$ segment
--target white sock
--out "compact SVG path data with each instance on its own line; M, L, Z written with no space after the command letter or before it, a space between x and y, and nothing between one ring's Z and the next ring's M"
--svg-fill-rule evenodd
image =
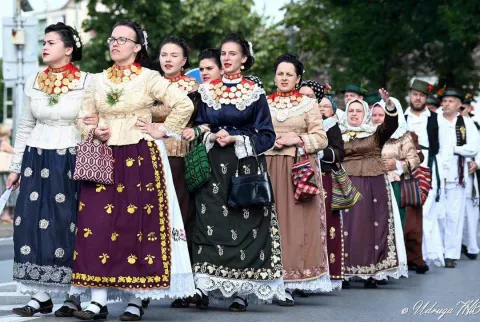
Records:
M245 301L241 298L240 297L236 297L233 302L234 303L239 303L241 305L246 306L246 305Z
M50 297L47 293L44 292L40 292L31 297L34 298L41 302L49 301ZM34 300L31 300L26 304L36 309L38 309L40 308L40 304L38 302Z
M286 299L293 301L294 301L292 294L288 291L285 291L285 295Z
M125 312L127 312L140 316L140 309L134 306L127 306L127 309L126 307ZM142 305L142 299L138 298L133 295L132 295L129 300L128 303L134 304L139 306L140 308Z
M208 296L208 291L203 291L197 288L195 290L197 295L198 294L201 298L203 294L204 295Z
M78 310L78 307L80 307L80 296L68 296L67 300L64 301L63 305L68 307L74 310Z
M96 302L101 305L105 307L107 300L107 290L105 289L92 288L91 291L91 300L92 302ZM86 310L88 310L97 314L100 312L100 308L97 305L93 304L89 304Z

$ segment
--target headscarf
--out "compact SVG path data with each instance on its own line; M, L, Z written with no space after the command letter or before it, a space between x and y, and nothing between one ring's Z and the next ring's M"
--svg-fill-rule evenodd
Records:
M320 102L323 97L324 97L325 93L325 86L316 81L312 80L304 80L306 81L302 81L301 86L300 84L299 88L304 87L310 87L313 91L315 95L318 102Z
M336 101L333 96L329 95L325 95L324 98L328 99L331 103L332 104L333 114L332 116L325 119L324 118L323 124L324 122L324 130L327 131L336 124L338 123L338 121L335 117L335 116L337 109L337 105Z
M324 97L328 99L331 102L333 110L333 114L336 114L337 109L337 105L336 101L334 97L330 95L325 95Z
M371 113L370 109L368 105L365 101L356 99L347 103L345 113L339 123L339 126L341 130L344 142L348 142L354 139L359 138L364 138L368 137L372 135L376 132L377 127L371 123ZM362 122L359 126L353 126L348 124L348 120L349 108L351 104L356 102L359 103L363 106L364 114L364 118Z

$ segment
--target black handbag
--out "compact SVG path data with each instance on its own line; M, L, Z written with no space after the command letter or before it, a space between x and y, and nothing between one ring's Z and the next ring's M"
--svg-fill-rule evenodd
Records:
M252 139L253 152L257 165L257 174L252 174L240 176L239 173L239 166L240 160L238 160L235 174L231 179L228 201L228 206L231 207L238 208L256 206L261 206L274 203L274 199L272 186L269 174L267 171L262 171L255 148L254 144Z

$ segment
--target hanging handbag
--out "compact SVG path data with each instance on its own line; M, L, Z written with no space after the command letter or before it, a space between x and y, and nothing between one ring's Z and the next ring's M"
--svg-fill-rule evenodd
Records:
M431 172L429 168L421 166L418 167L418 168L413 171L413 177L418 181L419 189L420 189L421 201L422 205L424 205L428 196L429 192L431 188Z
M77 145L77 152L74 175L74 180L89 181L107 185L114 185L114 168L113 153L111 148L106 143L102 142L98 143L94 141L94 128L89 132L87 140Z
M313 198L321 192L318 184L316 180L315 173L311 164L308 157L308 154L305 152L303 160L298 161L298 146L295 153L294 164L291 171L291 175L292 181L294 188L294 195L295 203L308 200ZM302 143L303 150L306 151L304 143Z
M274 203L274 199L272 185L270 179L269 173L261 168L256 151L253 140L251 140L253 152L257 166L257 170L256 174L243 175L239 176L239 166L240 160L237 161L237 168L234 176L232 176L230 186L228 200L228 206L231 207L238 208L256 206L261 206Z
M413 207L417 207L422 206L422 201L419 183L417 179L413 175L411 169L410 164L407 160L408 178L404 175L400 182L401 198L400 207L403 208L408 206Z
M187 187L190 192L195 192L210 179L211 175L211 169L205 145L201 141L201 130L198 126L194 130L195 134L195 138L192 143L190 152L187 153L184 158L185 166L185 178L187 185Z
M354 186L351 180L345 170L341 164L338 165L338 170L336 171L332 169L331 173L332 179L332 203L331 208L334 210L342 210L347 209L352 207L359 201L364 197L361 194Z
M407 165L408 173L404 175L400 183L400 208L411 207L418 207L422 206L422 199L420 191L420 186L417 179L414 176L410 167L410 162L407 161Z

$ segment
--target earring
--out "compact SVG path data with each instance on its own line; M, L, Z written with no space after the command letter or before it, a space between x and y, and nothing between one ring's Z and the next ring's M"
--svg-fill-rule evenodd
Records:
M241 67L241 70L245 70L243 69L245 68L243 64Z
M181 69L182 73L184 71L184 67L182 67Z

